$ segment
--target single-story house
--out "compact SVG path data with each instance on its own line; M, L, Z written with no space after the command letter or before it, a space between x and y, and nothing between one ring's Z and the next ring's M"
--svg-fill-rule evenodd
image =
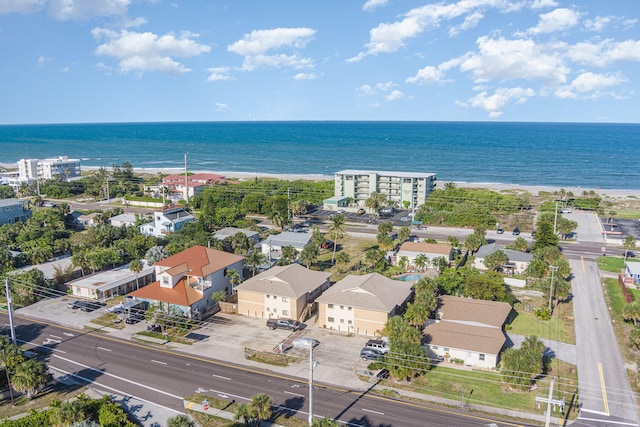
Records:
M270 259L280 259L282 247L287 246L292 246L300 253L307 245L311 244L311 233L301 233L285 231L279 234L271 235L261 242L261 251Z
M496 243L492 243L480 247L475 256L473 264L474 267L480 270L487 270L487 268L484 264L484 259L489 255L499 250L503 251L506 255L508 259L507 264L502 266L504 271L513 274L523 274L533 259L533 255L529 253L515 250L507 249Z
M101 214L98 212L94 212L89 214L84 214L77 217L77 223L81 228L94 227L96 224L95 217Z
M400 247L395 258L395 264L397 265L403 257L407 258L409 266L415 266L415 262L416 258L422 255L428 259L428 263L424 267L428 267L435 258L444 257L448 263L452 262L455 258L455 249L451 246L447 244L416 242L404 242Z
M628 277L633 279L635 284L639 284L640 282L640 262L625 262L625 275Z
M238 313L244 315L263 318L263 317L288 318L300 320L310 312L310 306L320 294L330 287L330 273L310 270L298 264L292 264L285 266L276 266L253 277L235 287L237 294Z
M135 214L129 213L125 213L118 215L114 216L109 219L110 224L115 227L132 226L136 225L137 218Z
M487 368L495 368L498 362L500 353L506 341L503 327L512 309L508 303L473 299L450 296L440 296L438 302L435 319L429 321L423 332L425 342L424 346L429 356L433 358L456 359L463 360L466 365Z
M318 325L326 328L368 336L374 336L381 333L389 317L401 314L403 307L413 294L412 283L390 279L377 273L371 273L364 275L349 275L332 286L316 299L318 306Z
M128 264L109 270L89 275L66 283L66 285L71 291L72 295L80 297L102 300L108 299L119 295L123 295L147 285L155 280L155 268L148 264L146 260L142 259L142 270L137 274L130 269L130 265Z
M247 229L242 229L234 227L225 227L213 233L213 238L221 240L228 238L232 238L236 234L240 232L241 233L245 234L251 243L254 244L259 242L259 233L255 231Z
M155 266L156 281L145 287L131 293L133 297L145 300L151 304L162 304L178 310L185 316L191 318L200 318L213 308L214 303L211 299L213 292L224 291L229 295L232 287L230 279L227 275L228 270L236 270L242 279L242 264L245 257L200 246L195 246L157 262Z
M349 197L341 196L333 196L323 201L323 208L327 210L331 210L336 211L341 208L348 207L350 199Z

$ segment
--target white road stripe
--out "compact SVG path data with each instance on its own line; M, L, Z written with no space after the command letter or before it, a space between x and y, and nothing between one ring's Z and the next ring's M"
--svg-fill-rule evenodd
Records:
M154 360L152 359L151 361L158 364L167 365L167 363L165 362Z
M302 397L306 397L302 394L286 391L284 391L284 393L292 395Z
M97 347L97 349L110 352L113 350L110 349L101 347Z
M56 339L61 340L64 338L58 336L52 335L48 335Z
M213 374L212 373L212 377L216 377L217 378L226 380L231 381L231 379L227 377L217 375Z
M631 426L635 426L639 425L635 423L625 422L616 421L599 419L594 418L578 417L577 420L581 420L590 421L600 422L610 424L626 425ZM592 412L594 411L589 411Z
M172 394L134 381L118 376L114 375L92 367L80 363L64 357L58 356L54 354L51 356L65 361L82 367L90 370L98 372L102 375L108 376L143 388L160 393L179 400L183 400L183 397ZM91 383L92 381L82 377L77 376Z
M382 412L377 411L373 410L368 410L370 409L363 408L362 410L366 412L374 413L380 415L384 415L384 413Z
M75 336L75 335L71 333L65 332L64 334L65 336L69 336L71 337Z

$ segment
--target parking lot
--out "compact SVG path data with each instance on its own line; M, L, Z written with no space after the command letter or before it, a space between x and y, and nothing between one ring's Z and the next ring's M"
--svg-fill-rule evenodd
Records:
M189 336L197 340L191 345L167 343L167 347L190 354L278 372L305 378L308 374L309 349L289 346L284 353L299 358L300 363L291 363L285 367L277 367L245 359L245 349L269 352L275 351L292 333L286 329L270 330L266 325L266 320L231 314L219 313L207 320L204 326L194 329ZM315 326L312 320L306 323L303 336L319 341L319 345L314 349L314 358L318 364L313 374L318 381L356 387L361 386L361 382L354 373L355 369L364 370L368 363L360 359L360 350L369 338L358 336L352 336ZM80 330L82 330L96 318L105 314L108 307L102 307L94 311L86 312L68 307L68 303L75 299L71 295L40 301L33 305L16 310L17 315L41 320ZM123 339L130 339L135 334L146 329L150 323L144 321L131 325L122 323L123 329L109 332L109 335ZM44 344L48 337L42 337Z

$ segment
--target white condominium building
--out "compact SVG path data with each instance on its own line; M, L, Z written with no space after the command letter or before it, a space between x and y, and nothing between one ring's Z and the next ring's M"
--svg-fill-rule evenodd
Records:
M357 170L344 170L335 173L335 196L350 197L359 205L364 205L364 201L368 199L373 192L377 192L387 196L388 200L402 206L405 201L409 201L409 208L413 209L423 204L428 196L435 188L436 174L430 173Z
M22 159L18 161L19 180L24 181L28 181L36 179L67 179L81 176L81 168L79 159L69 159L68 156L60 156L60 157L48 159Z

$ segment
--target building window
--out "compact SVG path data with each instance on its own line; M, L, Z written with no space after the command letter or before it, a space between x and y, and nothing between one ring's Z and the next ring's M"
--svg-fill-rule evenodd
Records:
M353 321L352 323L352 320L348 320L348 324L351 325L352 325Z
M334 305L332 304L328 304L328 306L326 306L330 309L333 309L334 307Z
M348 307L348 310L351 311L352 309L352 307Z
M344 323L344 319L340 319L340 323L343 324Z
M277 296L275 295L273 295L273 299L277 299Z
M342 311L344 308L344 306L341 305L340 308Z
M270 312L270 307L266 307L266 311L269 312Z
M270 295L267 294L266 297L267 299L270 298Z
M479 355L479 359L480 361L484 361L485 359L485 354L480 353Z
M288 316L289 315L289 311L287 310L282 310L282 314L285 316Z
M433 346L430 347L434 350L438 350L438 346L433 345Z
M446 352L449 352L449 348L444 348L442 349Z
M335 320L334 317L328 317L328 319L327 319L329 323L334 323Z
M163 285L168 285L169 283L169 278L167 276L163 276Z
M277 308L274 308L273 311L273 313L277 313Z
M288 298L286 297L282 297L282 302L288 302Z

